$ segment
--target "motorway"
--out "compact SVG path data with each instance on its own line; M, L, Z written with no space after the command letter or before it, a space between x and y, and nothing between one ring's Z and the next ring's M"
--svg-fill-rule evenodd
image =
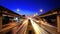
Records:
M21 26L18 28L15 34L27 34L27 28L28 30L27 26L28 28L28 23L31 23L32 26L34 30L35 34L52 34L52 33L46 30L38 24L36 23L38 22L40 22L32 18L27 18L29 19L25 19ZM29 21L30 19L30 22ZM33 33L33 32L32 31L32 33Z
M35 22L34 23L33 19L29 19L31 20L31 23L34 29L35 33L36 34L50 34L42 28Z
M2 30L1 30L1 33L3 33L4 34L5 32L8 32L9 30L11 30L11 34L60 34L60 33L58 33L56 28L57 28L51 25L48 24L48 23L46 23L41 20L36 20L35 18L32 18L30 17L23 20L23 22L18 26L17 23L8 24L9 25L9 27L7 27ZM16 26L17 25L17 26ZM14 26L14 27L13 27ZM4 32L4 33L3 32Z

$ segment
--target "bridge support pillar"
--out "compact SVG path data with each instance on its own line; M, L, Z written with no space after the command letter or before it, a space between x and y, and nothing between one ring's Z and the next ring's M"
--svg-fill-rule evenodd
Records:
M57 15L57 31L60 32L60 15Z
M2 15L0 15L0 31L2 28Z

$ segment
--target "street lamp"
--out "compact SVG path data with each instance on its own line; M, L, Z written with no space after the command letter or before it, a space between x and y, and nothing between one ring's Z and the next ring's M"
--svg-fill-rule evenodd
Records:
M17 11L20 11L20 9L17 9Z
M43 11L41 8L40 10L41 14Z

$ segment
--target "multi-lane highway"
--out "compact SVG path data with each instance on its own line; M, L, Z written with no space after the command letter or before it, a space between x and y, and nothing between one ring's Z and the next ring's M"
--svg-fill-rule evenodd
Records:
M34 23L33 19L30 18L30 20L35 32L35 34L50 34L42 28L35 22Z
M54 27L48 24L42 23L42 21L39 20L37 20L33 18L28 18L23 21L22 25L19 26L18 29L16 30L15 34L26 34L29 33L27 30L27 29L30 29L28 27L29 24L28 23L31 23L31 27L30 28L32 27L33 28L34 32L31 32L31 34L35 33L35 34L58 34L58 32L56 30L54 30ZM37 23L42 23L42 25ZM45 26L41 26L45 24ZM48 25L46 26L46 25ZM48 28L50 28L48 29ZM50 30L49 30L50 29Z
M16 34L27 34L27 28L28 30L27 26L28 28L28 23L32 23L31 24L32 28L33 27L35 34L53 34L47 31L38 24L36 23L38 22L40 22L32 18L27 18L29 19L25 19L21 26L20 26L16 32ZM34 32L30 33L32 34ZM29 21L30 19L30 22Z

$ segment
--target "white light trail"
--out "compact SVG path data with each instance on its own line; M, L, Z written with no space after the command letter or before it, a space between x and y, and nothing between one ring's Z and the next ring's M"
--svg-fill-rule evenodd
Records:
M17 30L16 32L17 34L21 34L25 33L25 31L27 28L28 24L28 21L27 18Z
M31 22L31 23L35 31L35 34L49 34L37 24L31 19L30 18Z

